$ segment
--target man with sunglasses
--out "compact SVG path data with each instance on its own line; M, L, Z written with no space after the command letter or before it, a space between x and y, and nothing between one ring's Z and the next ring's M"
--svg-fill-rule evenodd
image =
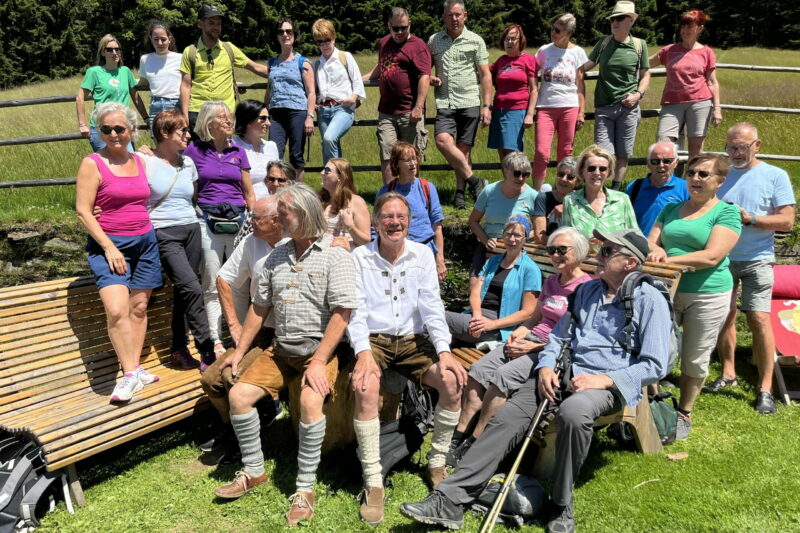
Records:
M573 533L576 527L573 512L573 488L592 441L594 420L603 415L618 411L623 405L636 406L642 399L642 388L660 379L667 370L671 320L667 302L657 289L645 283L638 286L634 293L633 346L629 354L622 346L625 311L619 292L626 275L641 269L649 251L648 240L636 230L627 229L608 233L595 231L593 236L603 242L598 258L597 279L583 284L576 290L572 306L553 329L532 376L493 417L483 433L467 451L454 473L422 502L401 504L401 514L421 522L456 529L463 525L463 509L478 497L506 454L515 450L522 440L537 406L537 395L555 402L557 393L561 396L556 422L555 468L552 489L553 514L547 526L549 533ZM568 390L560 390L559 377L553 372L563 343L569 343L571 352ZM575 317L573 334L569 334L570 313Z
M377 134L381 157L381 168L384 184L389 183L393 178L390 162L393 147L396 142L403 141L416 146L423 155L427 145L427 131L425 127L425 103L430 85L431 53L425 41L412 34L408 11L396 6L392 11L387 24L390 34L381 39L378 48L378 61L375 67L363 76L364 81L379 79L380 100L378 106L378 121Z
M211 101L224 101L233 115L235 110L238 94L235 86L234 67L245 68L257 75L266 78L268 74L266 65L256 63L247 57L241 50L231 43L219 40L222 28L223 13L217 6L205 3L199 8L197 25L202 31L197 43L186 47L183 52L180 70L182 74L180 93L180 103L182 112L189 123L193 140L197 140L194 129L198 112L204 103Z
M662 141L651 145L648 150L647 166L650 172L644 177L631 182L627 187L625 192L630 198L639 227L644 235L648 235L662 209L669 203L680 203L689 199L686 181L674 175L674 171L678 164L677 147L674 143L667 141Z
M755 410L762 414L773 414L776 408L771 392L774 364L775 344L770 319L774 256L774 231L791 231L795 218L795 197L788 175L783 169L758 160L757 154L761 146L757 128L753 124L741 122L728 129L725 148L731 160L731 169L716 195L722 200L739 207L741 217L742 231L738 242L729 255L729 267L734 279L730 311L719 337L717 348L722 364L722 375L707 387L706 391L715 392L738 385L735 372L736 325L738 285L742 286L742 309L746 315L749 328L753 336L753 355L758 367L760 381Z

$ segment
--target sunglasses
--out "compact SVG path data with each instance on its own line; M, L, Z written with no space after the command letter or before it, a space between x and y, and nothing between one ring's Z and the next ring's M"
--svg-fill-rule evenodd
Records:
M408 30L409 29L409 25L397 26L392 25L390 29L394 32L403 32Z
M578 176L564 172L558 172L557 175L558 178L565 178L570 181L574 180Z
M591 173L592 172L598 171L602 173L607 171L609 167L605 166L597 166L591 165L586 167L586 170Z
M513 177L518 178L522 177L527 178L529 177L531 173L522 171L515 170L514 172L513 170Z
M185 135L184 136L190 133L190 128L186 127L185 127L178 130L181 134L181 135Z
M563 31L562 30L554 26L551 27L551 32L558 34L559 34Z
M123 126L110 126L104 125L99 128L102 134L109 135L114 132L119 135L127 131L127 127Z
M287 183L289 180L287 178L279 177L275 177L269 176L265 178L267 182L274 183L282 183L280 184Z
M715 174L714 173L706 171L700 171L692 169L686 171L686 178L692 178L696 176L704 180Z
M330 44L332 40L328 39L324 39L326 40L317 40L315 41L318 46L322 46L324 44Z
M334 169L332 169L326 166L327 167L324 167L322 172L326 175L330 174L330 173L334 172Z
M211 50L206 49L207 57L207 64L209 68L213 70L214 68L214 58L213 58Z
M672 162L676 159L674 158L652 158L654 159L649 159L650 164L655 165L653 166L658 166L662 164L667 165L672 164Z
M277 32L278 35L288 35L290 36L294 34L294 30L292 29L278 29Z
M118 47L106 47L105 50L106 53L118 53L120 52L120 48Z
M611 17L608 19L612 22L620 22L628 18L627 15L618 15L616 16Z
M618 254L630 257L630 254L626 253L621 250L617 249L612 246L604 246L600 248L600 256L604 258L609 258L617 254Z
M270 119L268 115L259 115L256 119L260 122L265 122Z
M549 255L556 255L566 256L569 250L573 248L573 246L561 245L559 246L546 246L546 250Z

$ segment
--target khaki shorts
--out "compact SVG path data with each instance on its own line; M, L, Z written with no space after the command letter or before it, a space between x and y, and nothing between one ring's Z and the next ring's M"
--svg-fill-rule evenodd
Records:
M706 137L713 110L713 101L709 100L672 104L664 104L661 108L657 134L657 138L666 140L679 139L685 124L688 137Z
M423 335L396 336L387 334L372 334L369 339L374 361L384 370L390 367L416 384L421 386L423 376L434 363L438 362L438 355L432 343Z
M734 299L740 280L742 288L742 304L740 308L744 311L771 312L771 298L774 281L773 268L773 262L766 260L757 260L755 261L730 261L729 269L733 277L734 285Z
M265 390L270 395L277 397L280 391L287 386L292 379L304 373L311 361L312 357L284 357L276 354L273 347L263 351L262 355L255 360L239 378L238 382L254 385ZM325 370L330 389L333 393L338 373L338 359L335 355L327 364Z
M379 113L376 135L381 152L381 160L386 161L390 160L393 147L399 141L403 141L416 146L423 155L423 161L428 142L428 132L425 126L424 119L414 123L410 123L410 113L395 115Z

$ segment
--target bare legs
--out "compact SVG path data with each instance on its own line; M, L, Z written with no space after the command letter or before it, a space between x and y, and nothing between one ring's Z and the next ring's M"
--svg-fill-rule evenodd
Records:
M139 364L147 327L147 305L152 291L148 289L136 289L129 291L126 285L110 285L100 289L99 293L106 312L109 337L122 367L123 372L133 372Z

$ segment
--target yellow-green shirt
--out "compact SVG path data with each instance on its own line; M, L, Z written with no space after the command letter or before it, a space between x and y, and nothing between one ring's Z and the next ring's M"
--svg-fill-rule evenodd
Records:
M197 52L195 58L195 65L190 96L189 112L198 112L204 103L210 101L220 100L226 103L232 114L235 110L236 103L233 85L233 68L230 57L219 41L209 50L204 44L201 37L196 44ZM229 43L234 57L234 65L241 68L245 67L250 59L234 45ZM189 47L183 50L180 72L192 75L192 69L189 58Z
M478 72L481 65L488 65L488 54L484 40L478 35L464 28L461 34L454 40L450 38L446 31L441 31L431 36L428 42L436 72L436 76L442 80L442 85L435 88L436 109L462 109L481 105L480 92L480 80Z

